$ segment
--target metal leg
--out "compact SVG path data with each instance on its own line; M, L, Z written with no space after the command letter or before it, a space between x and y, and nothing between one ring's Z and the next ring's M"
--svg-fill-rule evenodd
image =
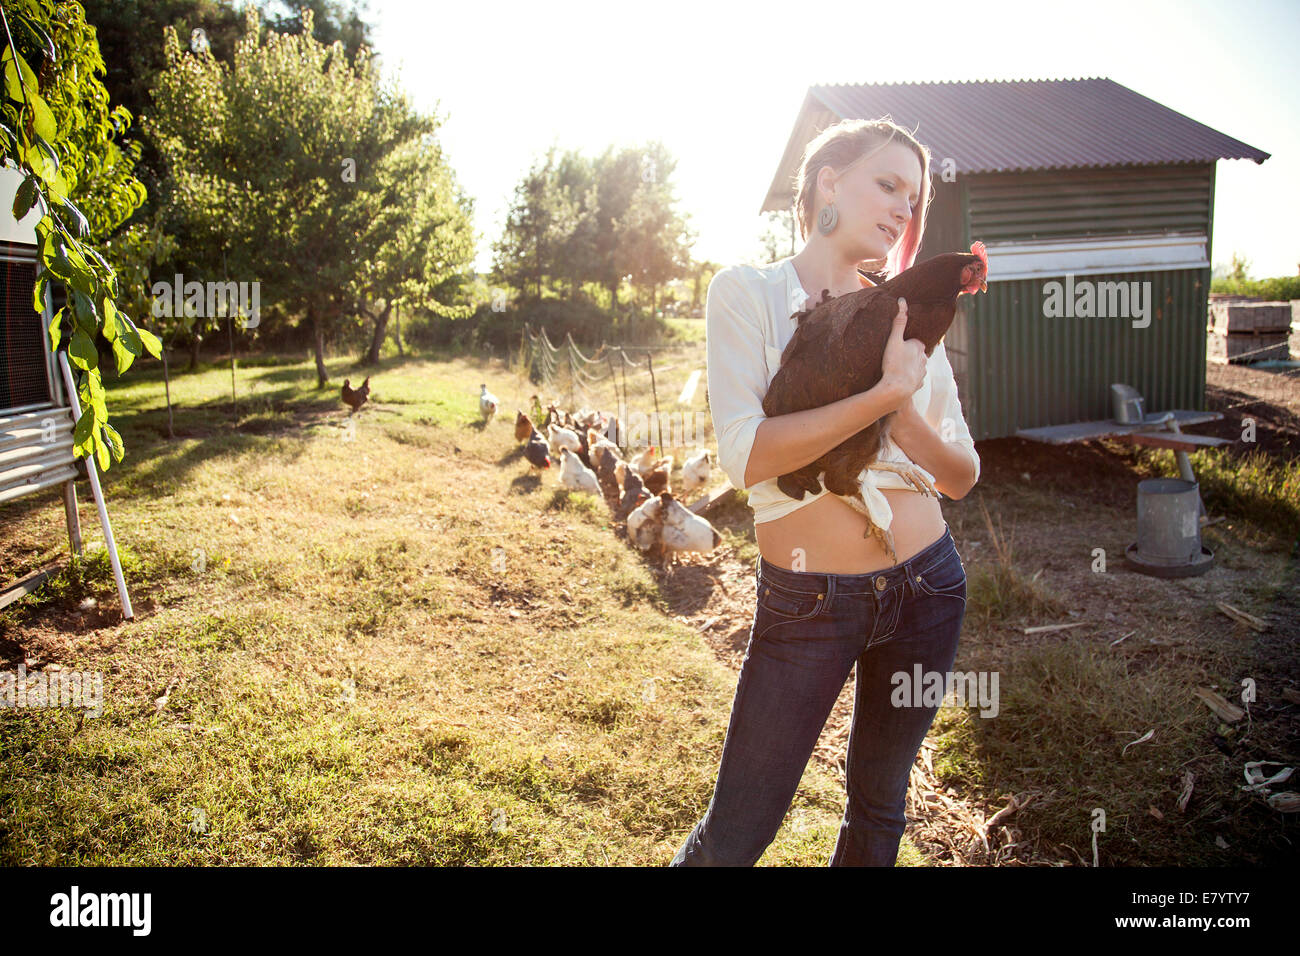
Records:
M125 619L132 620L134 615L125 583L115 542L104 501L93 454L85 457L87 472L100 519ZM74 419L80 416L81 410L74 381L65 351L60 350L58 356L70 404L74 414Z
M1175 450L1174 453L1181 478L1186 481L1197 483L1190 461L1189 455L1185 451ZM1197 484L1199 514L1203 524L1207 518L1207 513L1199 492L1199 484ZM1171 418L1166 424L1167 429L1177 434L1183 434L1176 420Z
M66 520L71 552L76 555L80 555L83 549L76 498L74 479L70 479L63 484L63 494Z

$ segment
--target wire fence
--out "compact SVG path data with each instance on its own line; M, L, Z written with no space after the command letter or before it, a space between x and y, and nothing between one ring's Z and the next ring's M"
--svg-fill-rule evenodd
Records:
M567 392L570 409L581 405L597 409L612 396L615 410L629 408L629 376L648 373L654 413L649 425L651 435L658 434L661 445L664 437L653 352L675 350L698 350L699 345L630 346L602 344L589 356L574 341L570 332L559 345L553 343L544 328L534 328L525 322L514 367L531 382L553 394ZM620 435L614 440L622 446L628 422L620 422ZM697 433L692 427L683 440ZM660 373L674 367L661 365ZM683 418L683 432L689 429Z

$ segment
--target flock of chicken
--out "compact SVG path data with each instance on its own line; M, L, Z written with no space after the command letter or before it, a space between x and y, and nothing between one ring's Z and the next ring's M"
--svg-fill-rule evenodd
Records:
M656 552L667 562L681 552L709 552L719 545L722 537L707 519L695 514L680 502L670 486L674 457L657 457L653 444L637 455L625 459L620 448L609 436L618 434L618 418L587 408L570 415L551 402L544 414L538 396L533 395L532 417L517 409L515 440L524 444L524 453L532 468L543 471L558 461L560 482L565 488L603 497L617 520L625 522L629 539L642 551ZM711 451L700 450L682 463L678 493L688 495L707 488L712 468ZM500 403L483 383L480 394L480 411L486 425L495 415Z

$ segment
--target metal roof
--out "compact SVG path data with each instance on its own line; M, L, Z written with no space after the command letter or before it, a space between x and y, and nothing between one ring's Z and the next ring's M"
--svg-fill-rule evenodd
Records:
M810 87L763 210L788 208L792 196L790 185L806 144L822 129L842 119L875 119L887 114L931 150L933 164L951 157L959 174L1131 165L1214 162L1219 159L1251 159L1260 164L1271 155L1223 134L1105 77L1073 79L815 85Z

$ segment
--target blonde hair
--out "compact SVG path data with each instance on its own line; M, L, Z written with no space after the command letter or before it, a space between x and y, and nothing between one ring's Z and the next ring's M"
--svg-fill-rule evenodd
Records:
M795 179L795 215L802 239L806 241L812 230L815 209L817 176L822 166L830 166L837 174L841 174L896 141L910 148L920 160L922 194L903 234L887 254L885 271L892 277L911 266L921 245L928 205L934 196L929 173L930 153L911 133L899 126L888 115L876 120L843 120L822 130L805 148L803 159Z

